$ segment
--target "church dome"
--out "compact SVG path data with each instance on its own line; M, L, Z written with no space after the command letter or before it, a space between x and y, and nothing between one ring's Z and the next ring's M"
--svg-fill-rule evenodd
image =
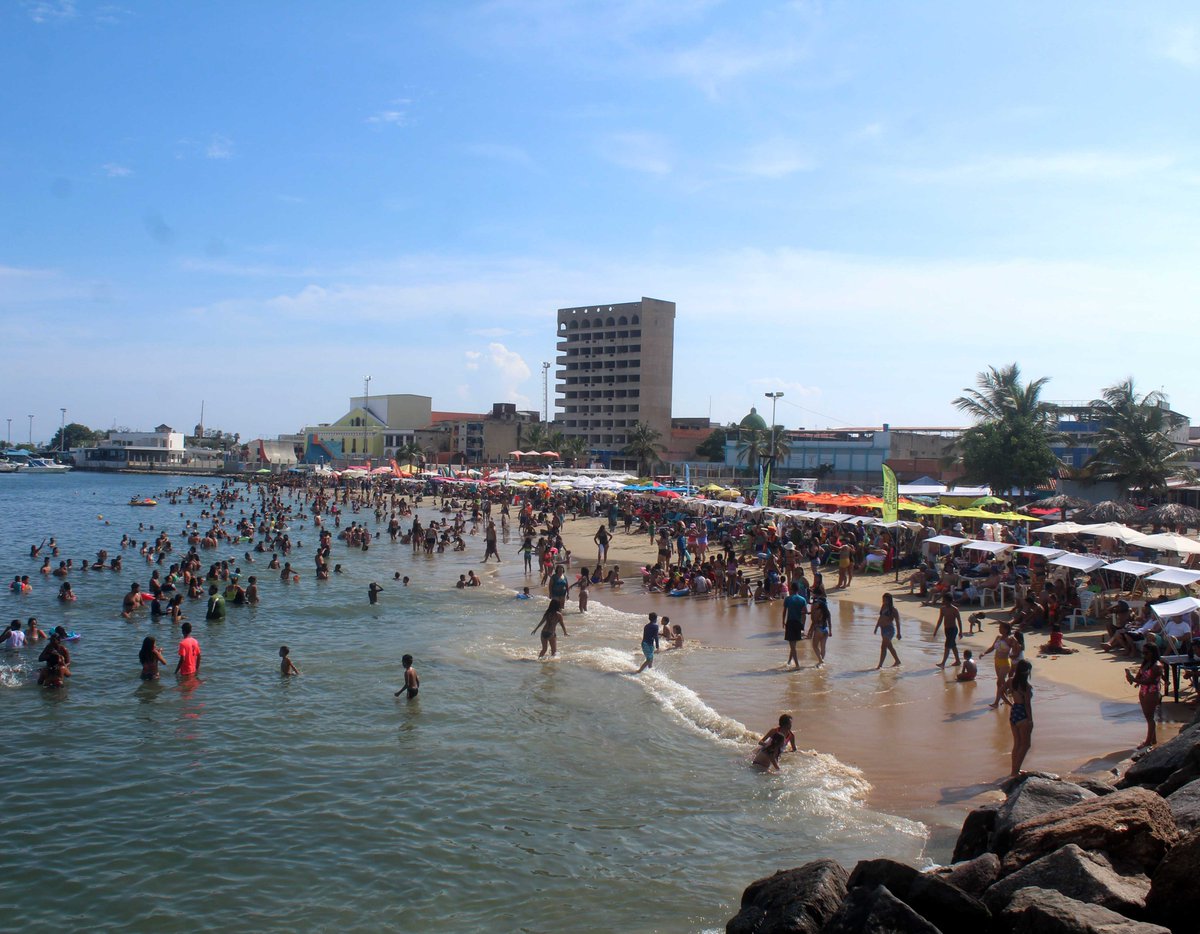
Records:
M739 426L746 429L750 429L767 430L767 426L764 419L759 415L753 406L749 413L740 421Z

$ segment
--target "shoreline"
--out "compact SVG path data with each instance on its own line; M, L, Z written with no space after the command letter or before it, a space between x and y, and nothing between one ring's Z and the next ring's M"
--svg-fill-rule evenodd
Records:
M925 858L947 863L963 819L972 808L1005 798L1000 785L1008 776L1011 735L1005 710L988 709L996 685L990 660L984 659L976 682L958 685L952 668L938 670L943 641L931 639L938 611L906 596L891 575L856 576L849 589L829 591L833 628L825 668L815 668L807 641L800 643L801 669L783 669L788 650L780 628L781 603L749 604L745 599L674 597L642 591L639 568L657 555L646 535L627 535L618 528L613 537L606 566L619 565L626 588L617 592L600 584L591 587L590 600L639 616L654 611L683 626L686 640L703 649L730 652L728 672L715 684L686 684L715 709L760 732L773 725L781 710L794 713L798 747L829 755L861 772L871 787L863 803L872 809L923 822L928 830ZM1025 769L1094 778L1131 756L1145 729L1141 713L1119 670L1128 662L1094 652L1102 633L1094 629L1064 633L1066 644L1079 650L1075 655L1038 657L1039 636L1031 637L1026 656L1033 660L1037 727ZM874 671L880 645L872 631L881 594L893 591L905 635L896 645L904 664L895 670ZM572 555L569 577L596 563L593 536L600 518L567 519L561 536ZM497 580L518 590L526 583L538 595L537 572L528 580L514 548L519 539L513 534L501 546L504 563L488 567ZM1172 738L1191 717L1195 704L1166 701L1161 708L1160 743ZM959 638L960 649L971 648L977 659L995 635L997 610L989 606L983 632ZM631 656L640 638L640 621L629 635ZM567 622L579 615L572 598L566 610Z

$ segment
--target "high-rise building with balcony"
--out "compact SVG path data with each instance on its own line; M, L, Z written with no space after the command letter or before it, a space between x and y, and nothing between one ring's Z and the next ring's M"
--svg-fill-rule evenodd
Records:
M659 431L664 443L670 438L672 410L674 303L648 298L635 302L558 309L557 315L556 426L566 435L584 437L593 456L606 464L628 466L622 451L627 442L627 433L640 421Z

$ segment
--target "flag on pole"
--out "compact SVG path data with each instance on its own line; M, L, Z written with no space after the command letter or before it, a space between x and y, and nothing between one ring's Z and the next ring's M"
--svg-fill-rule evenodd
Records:
M892 469L885 464L882 468L883 480L883 498L882 518L885 523L897 522L898 512L898 488L897 479Z
M685 463L685 494L690 494L691 490L690 473L690 464Z
M760 489L759 493L758 504L765 507L770 503L768 498L770 479L770 464L767 469L760 481Z

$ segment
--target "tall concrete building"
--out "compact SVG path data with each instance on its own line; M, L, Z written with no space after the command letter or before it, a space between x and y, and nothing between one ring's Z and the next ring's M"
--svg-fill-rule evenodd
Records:
M639 422L645 422L661 433L664 445L671 435L675 303L642 297L638 302L559 309L557 315L556 401L558 427L567 435L585 437L592 455L604 463L628 466L622 453L628 432Z

